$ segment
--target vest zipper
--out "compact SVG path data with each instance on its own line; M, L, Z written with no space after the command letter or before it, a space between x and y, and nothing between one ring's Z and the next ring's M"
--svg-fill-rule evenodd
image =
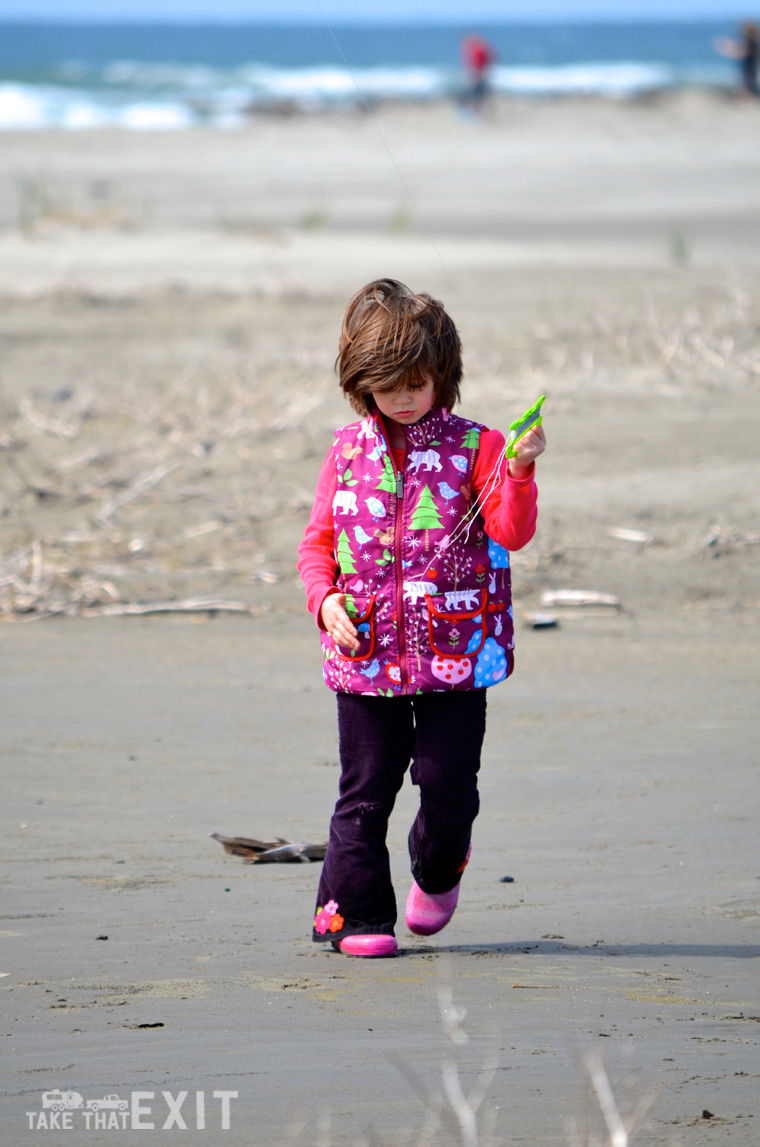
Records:
M396 492L396 525L394 541L396 576L397 610L399 645L399 658L401 681L401 692L404 693L408 684L408 670L406 656L405 623L403 604L403 514L404 474L397 470L396 481L397 485Z
M396 512L394 526L394 557L396 588L396 609L399 655L399 665L402 695L406 693L409 682L406 654L406 645L403 600L403 518L404 474L398 469L386 436L388 455L396 478Z

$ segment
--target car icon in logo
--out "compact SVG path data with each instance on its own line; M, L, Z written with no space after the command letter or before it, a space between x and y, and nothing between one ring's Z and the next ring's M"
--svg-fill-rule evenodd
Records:
M95 1100L88 1100L86 1104L87 1109L94 1112L107 1109L125 1111L128 1107L128 1102L122 1099L116 1094L106 1095L103 1099Z
M51 1109L55 1111L72 1110L82 1108L84 1104L84 1100L81 1094L73 1091L63 1091L59 1089L54 1089L42 1094L42 1107Z

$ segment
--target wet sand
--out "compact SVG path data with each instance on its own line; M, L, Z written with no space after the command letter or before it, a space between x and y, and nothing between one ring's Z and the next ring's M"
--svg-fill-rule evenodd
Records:
M307 932L320 865L250 866L224 853L208 832L322 840L337 785L332 701L321 687L313 636L297 617L279 614L259 619L219 619L195 625L176 619L63 620L4 629L2 660L11 717L5 719L7 836L3 955L7 1065L2 1106L4 1143L33 1141L25 1112L39 1110L42 1090L69 1087L88 1097L154 1090L159 1127L168 1114L160 1092L205 1091L209 1098L209 1126L184 1135L200 1145L220 1126L212 1090L234 1090L231 1142L282 1143L293 1121L306 1120L305 1143L329 1112L332 1143L349 1143L370 1129L378 1142L398 1142L424 1125L425 1110L409 1076L441 1096L440 1065L453 1049L443 1032L435 992L448 985L467 1013L461 1075L468 1088L485 1061L499 1061L487 1101L505 1142L565 1144L567 1119L575 1115L599 1124L578 1057L601 1050L621 1104L660 1089L639 1143L752 1144L758 1117L757 1055L758 881L754 796L757 650L752 631L729 627L718 642L710 627L620 618L519 635L519 670L506 688L492 692L482 778L483 805L459 909L445 933L425 941L399 928L400 954L396 960L361 962L312 945ZM390 844L399 900L408 886L404 836L413 816L413 790L406 786L393 817ZM460 1142L449 1119L439 1142ZM152 1142L148 1130L131 1132L129 1142Z
M162 1092L186 1092L184 1142L217 1141L221 1091L236 1091L226 1142L421 1143L426 1089L441 1097L441 1066L452 1053L436 1000L442 986L467 1013L459 1071L466 1091L486 1061L496 1065L481 1119L495 1118L501 1142L567 1146L574 1115L586 1143L602 1126L582 1056L600 1050L622 1107L658 1090L634 1144L749 1147L757 1141L760 877L757 855L757 380L759 371L755 108L693 96L663 105L543 104L478 128L440 109L388 110L379 121L418 193L419 217L406 218L371 122L356 119L254 124L250 132L168 137L15 135L4 139L12 175L49 170L70 198L18 228L11 182L0 188L1 391L0 486L4 906L1 961L6 1061L0 1109L3 1142L113 1143L116 1130L86 1126L81 1111L65 1133L40 1126L41 1093L59 1087L93 1099L152 1090L156 1130L168 1119ZM550 450L541 462L539 535L514 561L518 668L507 685L492 691L474 853L451 927L427 941L398 930L401 953L395 961L348 960L308 940L319 864L253 867L225 854L209 833L323 840L338 785L333 700L321 683L318 646L292 562L331 427L348 417L330 370L345 298L368 277L390 273L440 294L461 328L467 357L463 413L503 428L543 391ZM545 593L565 587L615 594L620 609L559 611L559 627L538 632L523 622ZM200 596L241 604L246 613L176 617L97 616L115 607ZM388 836L399 902L409 887L405 843L416 794L406 785ZM449 1113L435 1143L463 1141ZM151 1144L155 1131L134 1126L123 1141ZM206 1096L206 1129L196 1127L195 1092ZM330 208L314 192L318 170Z

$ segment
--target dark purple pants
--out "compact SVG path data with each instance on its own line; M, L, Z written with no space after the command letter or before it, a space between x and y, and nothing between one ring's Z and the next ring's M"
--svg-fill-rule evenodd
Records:
M486 690L478 690L386 698L344 693L337 694L341 771L339 798L331 821L329 842L319 887L313 940L330 942L352 934L393 933L397 912L386 843L387 823L411 759L411 780L420 790L420 808L408 837L412 874L422 889L433 894L448 891L458 883L470 843L471 827L479 809L477 781L486 717Z

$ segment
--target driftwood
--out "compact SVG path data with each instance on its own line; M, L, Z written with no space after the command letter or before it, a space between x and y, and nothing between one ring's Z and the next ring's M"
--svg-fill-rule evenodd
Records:
M526 624L533 629L556 628L558 625L557 617L553 614L548 612L536 610L531 610L524 613Z
M227 853L242 857L246 863L305 863L324 860L327 843L302 844L289 841L282 838L266 842L244 837L228 837L218 833L211 833L212 838L220 842Z
M587 607L599 606L617 609L621 609L621 604L618 598L611 594L592 591L569 589L559 589L561 590L545 591L542 595L542 604L551 607Z
M234 612L253 613L262 611L242 602L211 598L194 598L180 601L161 601L141 603L120 603L96 605L89 607L84 607L79 610L80 616L136 616L159 613L201 613Z
M627 528L615 527L610 530L610 536L616 539L640 545L642 546L651 541L651 535L645 531Z

